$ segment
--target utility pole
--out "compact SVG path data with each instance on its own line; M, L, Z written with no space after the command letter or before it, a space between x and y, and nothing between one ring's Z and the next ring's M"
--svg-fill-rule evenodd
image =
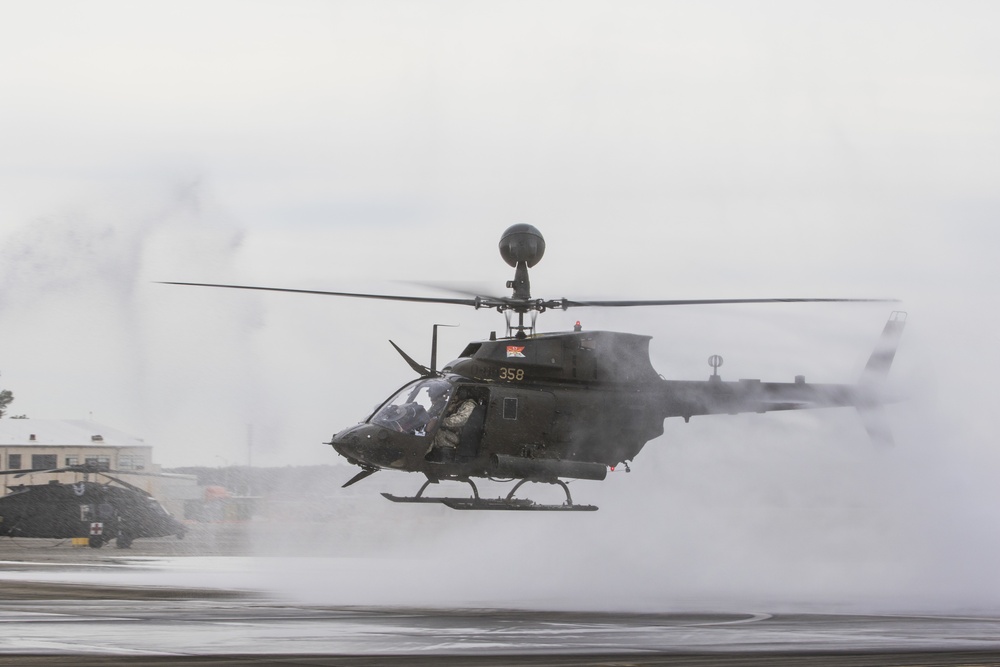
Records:
M252 495L252 456L253 434L253 430L252 423L248 423L247 428L247 455L248 467L246 479L246 494L248 497Z

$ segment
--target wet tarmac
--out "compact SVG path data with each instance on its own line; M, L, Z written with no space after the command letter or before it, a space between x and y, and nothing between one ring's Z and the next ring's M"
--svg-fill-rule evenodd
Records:
M332 606L294 601L223 575L231 569L239 569L243 530L217 526L193 528L195 541L148 540L129 550L75 548L54 540L0 540L0 665L161 665L184 664L241 665L279 664L298 665L662 665L1000 665L1000 619L984 616L801 614L735 610L730 613L621 613L469 608L425 608L390 606Z

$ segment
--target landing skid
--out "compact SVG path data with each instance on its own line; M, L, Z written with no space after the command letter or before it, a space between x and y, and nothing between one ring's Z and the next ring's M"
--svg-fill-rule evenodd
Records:
M522 511L596 511L599 507L592 505L578 505L573 503L571 495L566 484L559 480L546 482L560 485L566 493L567 501L561 505L552 505L540 504L528 499L518 499L513 497L515 492L525 483L533 480L520 480L505 498L487 499L480 498L477 487L470 479L456 481L466 481L472 488L475 497L469 498L441 497L423 497L423 493L431 481L425 482L416 495L410 498L382 492L382 496L393 502L402 503L438 503L457 510L499 510Z

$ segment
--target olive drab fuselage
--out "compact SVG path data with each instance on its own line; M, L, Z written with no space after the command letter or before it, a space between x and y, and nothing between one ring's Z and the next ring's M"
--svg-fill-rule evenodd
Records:
M659 393L660 379L648 361L648 336L605 332L547 334L521 339L490 340L469 344L459 358L444 366L439 379L422 379L405 386L396 396L418 389L422 383L444 382L450 387L447 409L471 398L477 404L454 452L445 458L435 456L433 442L437 432L399 428L397 423L386 424L379 418L387 404L383 404L366 422L336 435L332 445L347 458L358 463L449 477L484 477L496 475L494 457L503 456L540 460L579 461L611 466L632 459L647 441L663 432Z
M704 381L671 381L662 379L649 362L649 336L626 333L577 331L487 340L472 343L437 375L417 380L403 387L363 423L336 434L331 444L351 462L375 469L386 468L425 473L429 478L497 477L537 478L571 477L602 478L593 467L585 469L593 474L574 474L573 462L610 467L631 461L647 442L661 435L665 418L725 413L757 412L852 405L861 407L874 400L861 385L808 385L801 376L789 384L754 381L723 382L717 374ZM469 398L477 405L454 450L435 447L438 424L431 414L430 398L420 407L419 396L428 383L445 384L449 398L442 414ZM395 417L407 411L421 413L412 429Z

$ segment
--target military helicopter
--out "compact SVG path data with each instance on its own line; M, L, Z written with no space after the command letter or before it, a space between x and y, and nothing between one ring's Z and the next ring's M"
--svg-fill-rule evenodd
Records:
M9 494L0 498L0 536L35 538L88 538L89 546L98 549L115 538L117 548L124 549L130 548L134 539L175 535L181 540L185 535L186 527L171 516L163 506L147 492L110 474L138 474L134 472L113 471L99 465L87 464L54 469L10 470L0 474L18 477L30 474L71 472L83 474L83 480L75 483L60 483L54 480L46 484L20 485L11 486ZM90 481L90 475L106 478L106 482Z
M545 300L531 297L528 270L541 260L546 246L540 231L530 224L517 224L504 231L499 246L501 256L515 271L509 297L466 294L464 299L353 293L202 283L166 283L175 284L469 306L495 309L507 317L507 336L469 343L456 359L437 370L437 324L433 328L430 366L423 366L389 341L420 378L398 389L361 423L336 433L328 444L362 470L342 486L349 486L383 469L422 473L427 479L412 498L383 493L391 502L440 503L457 510L594 511L596 506L575 504L564 479L604 480L609 469L628 466L647 442L663 434L663 420L676 416L688 421L692 416L849 406L857 407L873 439L885 441L892 438L880 415L882 381L888 372L905 322L905 313L893 312L858 384L811 384L799 375L790 384L755 380L723 381L717 371L724 361L717 354L708 359L714 373L704 381L665 380L653 369L649 356L650 336L608 331L535 332L536 317L547 310L587 307L618 307L787 302L884 302L892 299L796 298L667 300ZM565 492L565 503L546 505L514 495L527 482L556 484ZM471 485L472 497L424 497L428 485L453 480ZM474 482L478 478L515 483L505 498L482 498Z

